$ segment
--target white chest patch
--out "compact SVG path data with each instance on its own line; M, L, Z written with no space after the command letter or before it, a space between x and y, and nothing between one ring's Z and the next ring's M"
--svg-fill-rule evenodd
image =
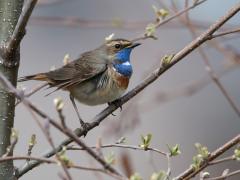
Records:
M131 66L131 64L127 61L123 63L122 64L122 65L129 66Z

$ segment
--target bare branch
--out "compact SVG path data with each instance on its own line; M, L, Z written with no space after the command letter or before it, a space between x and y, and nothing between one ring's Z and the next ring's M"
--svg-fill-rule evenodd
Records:
M222 175L218 177L208 178L204 179L207 180L224 180L232 176L239 175L240 174L240 170L237 170L230 173L225 174L227 175Z
M237 136L230 140L225 144L220 147L210 154L208 158L204 161L203 161L200 166L196 171L194 167L191 167L182 173L178 176L177 175L176 180L187 180L191 178L195 177L196 173L197 174L209 165L209 163L221 155L232 147L240 143L240 134L237 135Z
M6 51L9 53L13 51L14 50L16 50L20 43L25 33L25 28L30 17L35 6L37 2L37 0L28 0L25 4L23 8L22 12L18 20L18 22L15 28L10 40L9 40L7 45L6 47Z

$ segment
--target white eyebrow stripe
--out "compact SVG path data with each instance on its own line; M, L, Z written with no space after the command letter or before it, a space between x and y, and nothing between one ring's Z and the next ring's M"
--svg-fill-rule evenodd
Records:
M127 61L123 63L121 64L123 65L130 66L131 64Z

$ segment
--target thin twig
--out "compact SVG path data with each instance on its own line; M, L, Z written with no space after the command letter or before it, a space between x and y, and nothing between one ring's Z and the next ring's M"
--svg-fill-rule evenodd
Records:
M48 83L46 82L44 83L43 83L30 90L29 92L25 93L24 94L25 97L29 97L33 95L35 93L48 85ZM18 102L17 100L15 107L16 106L21 102L18 98Z
M170 155L171 154L167 153L167 167L168 165L166 175L167 176L163 179L165 180L169 180L170 179L171 171L171 160Z
M227 175L223 175L216 177L203 179L206 180L224 180L232 176L239 175L240 174L240 170L237 170L230 173L225 174Z
M187 12L192 9L205 2L206 1L208 0L203 0L201 1L196 2L198 3L193 3L193 5L186 8L180 11L168 18L162 21L159 21L155 23L155 28L158 28L163 25L176 18ZM133 41L137 41L147 39L152 37L144 35L139 37L138 37L132 40Z
M233 156L228 156L230 157L227 157L217 160L209 162L209 165L214 165L222 163L229 161L235 160L237 159Z
M215 34L210 37L211 39L223 36L236 33L240 33L240 28L235 29L231 30L230 30L218 33Z
M37 0L28 0L24 5L22 12L19 18L16 26L10 40L8 42L6 49L7 52L10 53L18 47L22 39L25 34L25 28L30 17L35 6L37 2Z
M62 109L57 109L57 113L58 111L59 118L61 122L62 127L65 128L67 127L65 120L65 118L62 112Z
M142 147L132 145L118 144L105 144L107 145L102 145L99 147L104 148L109 148L114 147L123 148L136 150L147 151L151 151L156 152L162 155L167 156L167 153L159 150L159 149L154 148L150 147L145 148L147 149L140 148ZM67 149L70 150L86 150L83 148L81 148L73 146L67 146ZM95 149L98 147L94 146L90 146L89 148Z
M47 163L56 163L56 161L46 158L37 157L29 156L8 156L6 157L0 157L0 163L7 161L14 160L29 160L27 159L42 161L40 162Z

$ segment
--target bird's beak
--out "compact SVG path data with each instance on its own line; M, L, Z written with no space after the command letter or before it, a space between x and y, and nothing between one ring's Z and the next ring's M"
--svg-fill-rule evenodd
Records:
M140 43L133 43L130 45L126 47L129 48L134 48L142 44Z

